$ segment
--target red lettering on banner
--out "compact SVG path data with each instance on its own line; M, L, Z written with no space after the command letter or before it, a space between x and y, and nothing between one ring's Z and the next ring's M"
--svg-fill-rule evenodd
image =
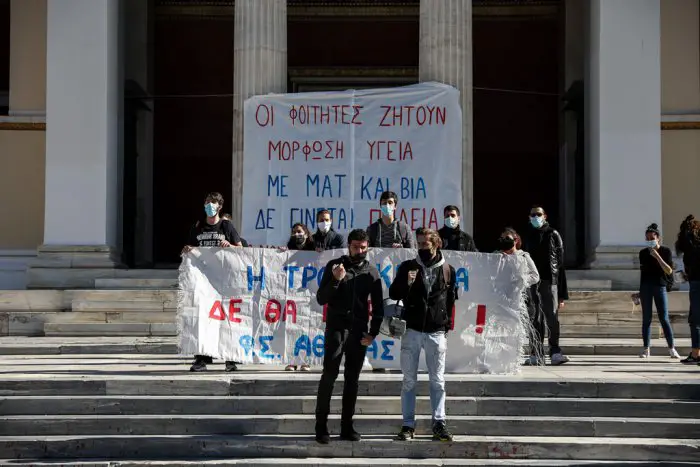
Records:
M364 123L359 119L361 110L363 109L363 105L328 105L306 104L292 105L289 111L289 117L293 126L326 125L336 124L351 125L361 125Z
M383 112L379 125L381 127L401 127L422 126L445 125L447 112L446 107L440 107L425 105L415 106L411 105L397 106L381 105Z
M302 161L329 159L343 159L344 155L344 141L326 140L283 141L279 140L276 141L268 141L268 160L287 161L304 160Z
M242 319L235 316L236 313L240 313L241 309L235 305L242 303L242 299L231 299L229 303L229 321L236 323L241 323Z
M282 310L281 304L278 300L272 299L268 301L265 310L265 320L269 323L275 323L279 321L281 314L281 308Z
M269 125L274 127L274 107L270 106L269 108L266 104L261 104L257 107L255 116L257 124L261 127L265 127Z
M328 304L324 304L326 305L323 305L323 320L321 320L325 323L327 320L327 316Z
M478 305L477 310L476 327L475 332L478 334L482 334L484 331L484 327L486 323L486 305Z
M288 300L285 305L284 319L285 323L287 321L287 317L291 315L292 317L292 323L296 324L297 314L297 309L296 304L294 300Z
M209 318L222 321L226 320L226 315L224 311L222 306L221 301L217 300L214 303L209 313Z
M413 161L413 155L411 143L407 141L383 141L367 141L369 149L370 160L377 160L385 159L388 161L403 161L410 158Z

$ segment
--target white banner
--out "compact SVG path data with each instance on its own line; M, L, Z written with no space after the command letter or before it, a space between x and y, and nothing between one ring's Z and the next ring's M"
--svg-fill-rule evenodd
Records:
M179 341L181 353L187 355L199 354L246 363L300 364L321 365L323 360L325 320L324 308L318 305L315 295L327 262L346 252L340 249L322 253L253 248L199 248L186 255L180 269L180 298L178 306ZM527 341L525 324L527 316L522 299L526 266L520 257L497 254L445 252L443 257L456 269L459 297L453 314L454 329L448 334L446 371L465 373L475 372L512 373L519 368L522 347ZM395 272L401 262L415 257L417 251L405 249L371 249L367 259L378 267L383 282L385 300ZM374 367L399 368L400 341L380 334L366 354Z
M440 83L422 83L401 88L256 96L246 100L244 110L244 158L242 234L251 245L285 245L289 239L291 227L297 222L305 224L313 231L316 225L316 212L322 209L331 209L335 229L344 234L355 228L365 228L380 217L379 198L383 191L394 191L399 197L397 216L414 230L419 227L441 228L444 206L462 203L461 173L462 169L462 120L458 90Z

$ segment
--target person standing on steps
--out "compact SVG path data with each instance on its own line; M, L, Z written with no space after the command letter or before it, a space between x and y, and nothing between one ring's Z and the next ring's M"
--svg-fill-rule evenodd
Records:
M375 222L368 227L367 232L369 236L369 246L379 248L415 248L415 243L411 229L406 222L397 219L395 215L398 203L398 198L395 192L389 191L381 193L380 200L381 217ZM372 371L376 373L387 373L388 369L376 367L380 363L375 361ZM395 302L387 301L386 306L395 306Z
M316 251L321 252L333 249L342 249L346 247L343 236L335 231L332 227L332 217L329 210L322 210L317 213L317 230L313 235L313 239Z
M442 250L448 250L468 252L476 252L478 251L475 245L473 238L467 233L460 229L460 211L458 207L453 205L449 205L444 208L444 226L439 231L442 241Z
M221 218L220 213L224 203L223 196L217 192L211 192L206 196L204 206L206 218L204 222L199 221L191 228L187 245L182 250L183 255L188 253L193 249L199 247L219 247L223 248L236 247L241 247L242 243L239 235L232 223L228 220ZM211 356L201 355L195 355L195 359L190 369L193 372L202 372L207 370L207 364L211 364L213 360ZM237 371L237 366L236 362L230 361L225 361L225 371Z
M688 321L690 329L692 350L688 357L682 360L681 363L686 364L700 364L700 221L696 219L693 215L688 215L681 225L680 231L675 245L677 253L683 255L684 272L685 278L689 284L689 295L690 307Z
M564 265L564 248L561 236L547 221L546 211L540 205L535 205L530 212L530 226L524 238L523 249L530 254L540 275L540 282L538 288L540 303L549 331L549 354L552 365L560 365L570 361L569 357L564 355L559 345L560 335L560 326L558 310L563 307L568 295Z
M452 309L457 298L456 277L455 269L446 263L440 250L442 243L439 233L433 229L417 229L418 256L412 260L405 261L399 266L396 276L389 289L390 297L395 300L402 300L404 304L404 318L406 322L406 334L402 336L400 360L403 379L401 394L403 421L403 425L397 437L400 441L414 438L415 426L416 388L420 355L423 350L429 377L433 440L450 442L453 438L446 426L445 399L446 397L444 376L447 346L447 334L451 328Z
M669 350L670 358L681 358L675 349L673 333L669 320L667 290L669 286L669 278L672 278L673 270L672 253L670 249L661 245L661 239L657 224L653 223L645 230L645 235L647 247L639 251L640 272L640 286L639 293L643 316L642 335L644 348L639 357L648 359L650 355L650 346L652 315L652 301L656 306L657 315L662 326Z
M372 344L379 331L383 318L383 294L381 278L376 267L366 260L369 239L365 230L355 229L348 236L348 254L330 261L326 265L316 297L320 306L327 305L327 319L324 337L324 355L322 376L319 383L317 396L315 433L317 443L326 444L330 442L330 436L327 425L333 388L339 372L341 361L345 357L344 381L340 440L359 441L362 436L354 430L353 423L358 392L359 379L368 346ZM369 319L368 300L371 296L373 311L369 332L367 328Z

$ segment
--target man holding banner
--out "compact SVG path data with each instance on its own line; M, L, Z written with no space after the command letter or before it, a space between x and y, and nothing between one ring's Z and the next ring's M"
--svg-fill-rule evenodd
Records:
M400 266L389 291L390 297L395 300L403 300L405 307L403 317L406 321L407 333L402 337L400 362L403 375L403 383L401 392L403 425L397 439L406 440L414 438L417 376L421 351L425 351L425 359L429 377L433 440L452 442L452 435L446 428L445 400L446 396L444 376L447 344L446 339L447 333L452 326L452 309L457 298L456 277L456 270L446 263L440 251L442 243L439 233L431 229L417 229L418 257L412 260L404 261Z
M377 268L366 260L368 248L368 236L364 230L353 230L348 237L348 254L327 263L316 297L320 306L327 306L324 339L324 350L323 371L318 390L316 412L316 441L322 444L329 443L330 437L327 425L333 388L338 375L342 358L345 357L344 385L342 403L341 430L340 439L351 441L359 441L362 437L354 430L353 421L358 391L358 383L367 349L378 335L383 316L383 295L381 279ZM372 319L369 334L367 330L369 315L369 300L370 296L373 307Z

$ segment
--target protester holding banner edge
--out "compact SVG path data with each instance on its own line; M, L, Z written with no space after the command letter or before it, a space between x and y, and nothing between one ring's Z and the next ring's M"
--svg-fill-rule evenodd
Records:
M241 247L242 243L238 232L229 220L221 217L220 213L224 203L224 197L219 192L211 192L205 197L204 208L206 218L204 222L198 221L191 227L188 239L188 244L182 249L182 254L187 254L193 249L199 247ZM213 363L212 357L204 355L194 355L194 361L190 368L190 372L203 372L207 370L207 364ZM225 371L230 372L238 369L235 361L225 361Z
M330 210L324 209L317 212L316 216L317 230L313 235L313 239L315 246L315 250L318 252L334 249L342 249L346 247L343 236L335 231L332 226L333 222L332 216Z
M456 270L446 263L440 250L443 243L439 234L436 230L420 228L416 233L419 250L417 258L402 262L389 290L390 298L404 301L404 310L403 317L406 322L407 330L401 341L401 367L403 378L401 395L402 403L403 425L397 437L398 441L414 438L415 425L416 388L420 355L423 349L429 376L433 440L450 442L453 438L446 426L445 401L446 396L444 375L447 345L446 336L452 325L452 308L458 297L456 285Z
M321 282L316 295L319 305L327 307L327 317L324 338L324 355L322 376L319 382L316 409L316 441L322 444L329 444L330 436L327 425L333 388L338 375L342 358L345 357L345 364L340 439L359 442L361 435L355 431L353 425L360 375L368 346L372 344L379 331L383 316L383 293L381 280L378 269L366 260L369 241L368 235L364 230L356 229L348 234L348 255L329 261L325 267ZM370 296L373 304L372 318L368 334L369 308L368 300Z

